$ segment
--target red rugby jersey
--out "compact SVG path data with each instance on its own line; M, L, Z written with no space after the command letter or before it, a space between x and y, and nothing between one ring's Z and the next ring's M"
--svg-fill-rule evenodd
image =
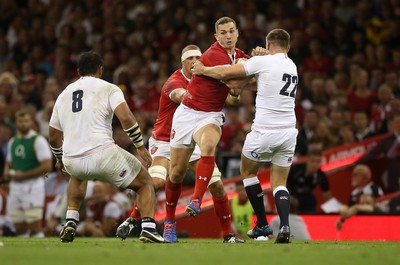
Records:
M157 118L152 131L152 137L157 140L166 141L170 142L170 135L172 123L173 116L176 110L179 105L172 101L169 96L172 91L178 88L182 88L187 89L188 81L179 69L174 72L168 79L165 83L162 88L161 93Z
M188 86L187 91L183 99L182 103L195 110L210 112L216 112L221 111L224 105L225 101L230 89L223 83L219 80L204 76L193 76ZM204 52L200 58L200 61L206 66L231 65L234 60L240 58L250 58L241 50L235 47L235 53L234 58L230 57L225 49L217 42L213 44Z

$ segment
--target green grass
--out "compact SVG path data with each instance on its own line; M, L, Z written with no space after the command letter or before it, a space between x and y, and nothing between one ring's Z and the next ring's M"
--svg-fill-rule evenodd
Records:
M155 264L164 265L174 265L185 264L190 265L239 264L243 265L260 264L286 264L327 265L331 264L340 265L350 264L355 265L400 264L400 242L330 241L295 241L287 245L275 245L272 240L268 241L248 241L244 244L223 244L221 240L207 239L182 239L176 244L146 244L132 238L124 241L112 238L76 238L73 243L61 243L58 238L33 239L13 238L0 238L0 265L44 265L48 264L55 265L69 264L74 265L83 264L88 265L93 264L126 265L130 264L141 265Z

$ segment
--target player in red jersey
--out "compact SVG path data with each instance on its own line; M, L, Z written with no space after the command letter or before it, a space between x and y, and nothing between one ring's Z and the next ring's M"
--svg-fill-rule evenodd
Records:
M174 221L176 204L179 198L181 184L185 175L187 164L191 155L195 148L196 144L200 147L201 155L196 171L196 183L193 197L186 209L187 213L192 216L197 216L200 212L201 201L213 174L215 162L215 154L216 148L221 136L221 127L224 121L224 115L222 111L226 99L231 90L225 84L218 80L203 76L193 76L188 86L187 91L183 98L182 103L176 110L173 118L170 144L171 146L171 171L168 179L166 183L166 222ZM248 58L249 56L239 49L235 48L239 35L235 20L228 17L221 17L215 24L215 34L216 42L204 52L200 59L203 64L208 66L223 65L231 65L237 58Z
M194 62L200 58L201 54L200 48L195 45L188 45L182 51L181 62L182 60L182 68L175 71L168 79L162 88L157 119L153 127L152 136L149 141L149 148L153 161L148 171L152 177L153 183L156 190L164 188L170 164L170 139L172 120L175 111L181 102L189 82L192 76L191 69ZM228 199L221 180L221 174L216 165L214 165L211 180L208 187L213 197L214 205L216 213L220 221L224 238L224 242L242 243L245 241L236 237L233 233L231 225L231 216ZM137 223L138 215L138 211L134 208L131 213L129 218L120 225L117 230L117 236L124 239L132 233L136 226L139 227ZM175 214L172 219L167 220L165 224L164 237L170 242L177 242ZM200 159L200 150L197 145L186 166L192 170L196 170L198 160ZM179 198L181 191L181 185L177 185L177 189L173 191ZM233 103L238 99L234 96L228 96L227 101Z

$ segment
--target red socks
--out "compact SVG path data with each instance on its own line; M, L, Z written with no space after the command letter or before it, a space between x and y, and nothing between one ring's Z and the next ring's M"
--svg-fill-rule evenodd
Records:
M224 237L233 232L231 225L231 218L232 220L231 213L229 207L229 201L227 196L225 193L225 196L221 198L213 197L214 207L215 212L219 220L223 234Z
M182 183L174 183L170 181L170 178L167 178L165 189L166 193L166 216L165 221L170 220L174 222L175 222L175 212L177 204L178 201L181 194Z
M130 214L130 217L135 218L133 219L139 220L141 219L141 215L137 207L136 203L135 203Z
M198 163L196 171L196 178L194 194L192 198L193 199L199 198L201 201L203 197L212 176L214 170L215 164L215 156L201 156L201 157Z

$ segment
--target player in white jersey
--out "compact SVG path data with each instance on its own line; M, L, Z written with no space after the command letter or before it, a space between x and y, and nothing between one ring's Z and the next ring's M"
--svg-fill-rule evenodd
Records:
M103 71L103 62L101 56L94 52L86 52L79 57L78 67L79 79L67 86L57 99L50 121L49 137L51 148L57 159L56 167L60 170L64 170L71 175L68 188L68 210L66 216L67 222L60 234L62 242L69 242L73 241L77 223L80 219L78 210L86 192L87 180L95 179L111 183L118 187L131 189L138 193L138 207L143 217L142 222L142 232L140 236L140 240L160 243L165 241L157 232L154 218L156 198L151 178L147 170L136 157L116 145L112 137L112 118L115 113L125 131L133 142L139 154L147 167L151 164L152 158L144 146L142 135L136 120L129 108L120 89L116 86L101 79Z
M288 218L290 205L290 197L286 186L286 182L294 154L298 130L295 128L296 120L294 109L296 89L298 81L297 67L287 55L290 47L290 35L284 29L274 29L267 34L266 42L267 55L253 57L244 62L229 66L206 67L199 62L194 65L193 74L204 75L217 79L226 80L254 75L257 81L256 112L251 131L247 136L242 152L241 165L241 174L244 178L244 184L249 198L257 217L257 225L246 234L252 238L272 235L272 230L266 221L263 199L263 192L257 176L259 168L266 162L271 162L271 182L277 210L280 218L280 230L276 239L275 243L289 243L290 231ZM243 85L239 88L246 89Z

